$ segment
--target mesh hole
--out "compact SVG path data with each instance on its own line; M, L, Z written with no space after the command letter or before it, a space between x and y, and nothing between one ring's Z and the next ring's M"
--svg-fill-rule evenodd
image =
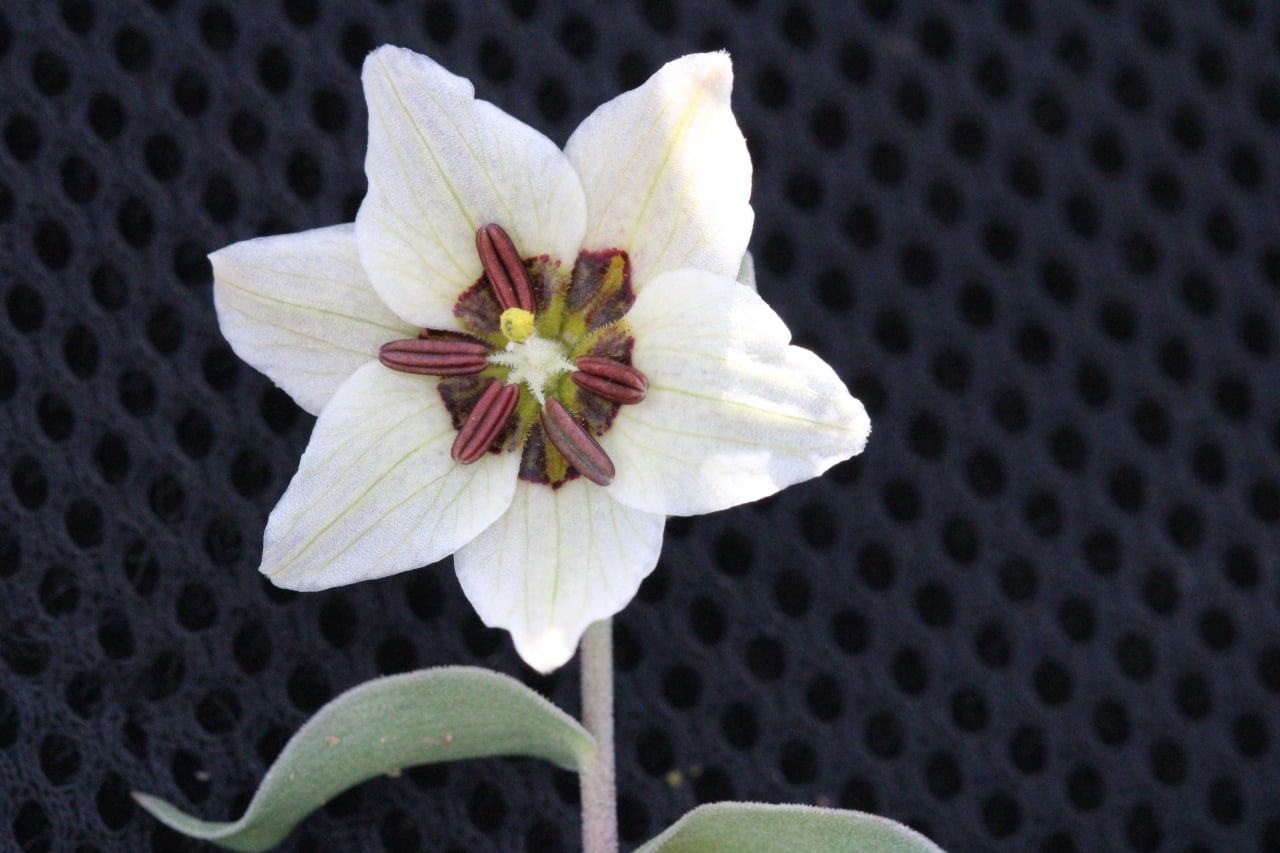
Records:
M80 717L89 718L95 715L102 705L103 695L103 678L95 672L86 671L78 673L68 681L64 694L64 698L69 708Z

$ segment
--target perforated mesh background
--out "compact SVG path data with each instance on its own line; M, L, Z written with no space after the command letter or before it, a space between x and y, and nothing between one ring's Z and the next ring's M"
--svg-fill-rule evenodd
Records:
M263 524L306 443L312 420L230 352L215 327L206 252L237 239L351 220L362 196L365 115L357 72L367 51L384 41L414 47L475 81L480 94L561 142L593 107L685 51L727 47L736 59L735 108L754 155L759 287L803 342L829 359L871 411L876 429L865 457L759 505L669 525L661 565L617 623L621 833L630 848L697 803L725 798L818 803L873 810L913 823L950 851L1280 851L1280 581L1277 577L1280 464L1276 307L1280 294L1280 6L1246 0L1200 3L715 0L427 2L20 0L0 8L0 419L0 848L33 851L199 850L132 807L128 790L149 790L212 819L236 816L286 737L330 696L379 673L465 662L509 671L576 711L574 668L540 679L520 664L506 635L482 628L446 565L319 595L282 594L256 572ZM572 850L578 847L576 778L531 761L487 761L418 770L358 787L303 824L282 850Z

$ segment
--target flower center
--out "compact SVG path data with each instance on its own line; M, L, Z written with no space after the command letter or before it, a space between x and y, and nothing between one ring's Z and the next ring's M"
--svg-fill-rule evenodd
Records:
M513 337L504 350L490 354L487 360L491 364L507 367L510 371L505 381L509 386L523 383L539 405L546 405L546 390L551 381L563 373L572 373L577 370L576 366L564 358L562 345L556 341L544 339L531 334L525 341Z
M614 465L596 439L608 430L621 405L641 402L647 392L647 378L630 364L633 341L624 317L634 301L629 281L629 259L620 249L580 253L571 271L562 270L560 260L541 256L522 258L508 234L494 223L480 228L475 241L484 273L457 301L453 312L464 332L424 329L418 338L388 342L379 357L385 366L403 372L441 377L438 389L458 431L451 455L462 464L471 464L490 452L521 451L520 478L556 487L580 475L602 486L614 477Z

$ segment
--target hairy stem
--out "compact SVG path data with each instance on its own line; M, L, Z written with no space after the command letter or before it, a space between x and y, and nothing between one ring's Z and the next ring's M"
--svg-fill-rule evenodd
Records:
M596 748L592 760L580 772L584 853L618 853L615 774L613 695L612 619L605 619L592 624L585 633L581 645L581 683L583 724L595 739Z

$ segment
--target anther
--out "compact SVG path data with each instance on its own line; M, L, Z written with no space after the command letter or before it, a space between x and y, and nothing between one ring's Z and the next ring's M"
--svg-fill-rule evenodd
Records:
M612 359L595 356L583 356L575 359L575 366L579 369L570 376L577 385L606 399L619 404L633 404L642 401L646 396L648 385L647 377L635 368Z
M519 387L514 385L504 386L501 381L494 379L482 394L460 429L451 449L451 458L463 464L471 464L484 456L514 411L519 395Z
M568 411L556 398L548 398L541 414L541 423L549 439L571 465L590 481L606 487L616 475L614 465L602 447Z
M505 311L515 306L533 314L535 307L531 283L523 262L511 238L501 226L491 223L483 226L477 231L476 238L477 251L485 274L488 278L501 308Z
M484 344L479 342L448 339L417 338L392 341L381 346L379 357L381 363L391 369L412 374L442 376L448 376L478 373L487 367L486 356L490 349Z

